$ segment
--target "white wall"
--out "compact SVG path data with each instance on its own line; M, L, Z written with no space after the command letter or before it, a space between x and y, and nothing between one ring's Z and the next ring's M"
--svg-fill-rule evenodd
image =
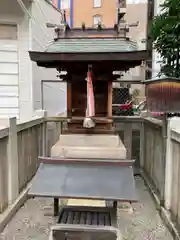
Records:
M31 86L30 71L30 61L28 55L29 44L28 39L29 39L28 18L24 14L22 10L17 1L5 0L0 0L0 23L17 23L18 30L17 41L5 40L1 41L1 48L5 48L11 50L11 49L17 53L18 57L18 68L16 65L16 76L14 75L9 78L9 90L6 86L6 93L4 87L4 94L6 94L6 99L5 99L7 107L6 110L6 115L1 115L1 117L12 116L13 112L8 109L8 105L15 104L19 109L19 113L20 117L31 114L32 106L30 99L31 91L30 84ZM15 102L8 98L9 91L13 87L19 88L13 91L16 96ZM11 75L12 68L9 66L7 70L7 74ZM2 84L6 85L6 80L1 78ZM25 4L28 8L28 2L25 0ZM14 112L15 116L17 116L18 111ZM10 56L8 62L12 61ZM15 62L13 65L14 66Z
M19 78L19 71L18 54L18 50L17 41L10 40L10 41L5 40L7 41L0 40L0 119L10 117L15 115L18 119L19 117L19 88L18 84Z
M46 1L44 0L34 0L32 5L31 12L35 19L31 21L31 25L32 47L31 45L33 51L43 51L46 47L49 41L52 41L54 36L54 32L52 28L47 28L46 25L47 22L50 22L54 24L60 24L61 18L61 14ZM41 80L57 80L57 71L54 69L48 69L37 67L34 62L32 66L33 70L33 106L34 110L41 109ZM57 104L53 107L54 111L57 107L57 112L61 111L62 107L62 103L58 99L66 99L66 85L62 84L61 85L52 83L52 84L48 83L49 87L49 94L48 92L48 88L46 88L46 93L44 94L45 102L48 102L49 97L54 99L49 104L53 102ZM59 94L62 97L55 97ZM59 109L58 107L59 104Z
M15 44L11 41L5 40L3 44L8 45L9 49L13 47L17 54L18 60L16 63L12 61L12 56L10 56L8 61L12 64L5 67L9 75L15 65L16 69L16 76L12 76L9 79L8 88L5 86L0 86L0 96L2 91L5 96L5 99L0 99L1 105L4 104L3 106L8 105L7 108L3 110L0 109L0 118L14 115L18 117L18 113L21 121L31 118L35 109L39 109L41 106L41 90L40 83L42 79L56 79L56 70L51 70L37 67L30 59L28 50L32 50L43 51L47 45L49 41L53 39L53 29L48 29L46 26L46 22L51 22L59 25L62 15L44 0L35 0L31 1L27 0L23 0L27 11L29 11L29 14L20 7L17 0L12 1L10 0L0 0L0 23L17 23L18 29L18 38ZM11 105L18 107L10 111L8 108ZM13 100L8 96L14 94L16 98ZM1 81L6 85L7 81L1 77ZM59 91L64 94L65 87L63 86L63 91ZM51 89L50 95L53 96L53 90ZM3 111L7 114L3 116ZM0 46L2 47L2 40ZM57 89L55 87L56 92L57 94Z
M29 38L30 38L29 25L29 20L28 16L24 13L23 14L24 16L20 23L19 36L19 41L20 45L19 52L19 66L20 64L19 73L19 94L20 114L20 118L22 121L31 118L33 112L32 93L32 65L31 60L30 60L28 51L30 47L30 43Z

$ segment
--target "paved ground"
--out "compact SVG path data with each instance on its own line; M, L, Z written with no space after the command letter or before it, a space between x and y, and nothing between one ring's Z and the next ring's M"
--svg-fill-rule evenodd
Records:
M136 177L137 190L139 195L139 202L133 205L133 211L120 208L118 216L119 228L121 229L124 240L174 240L170 234L167 229L162 222L155 208L154 204L142 179ZM51 215L52 213L52 200L36 199L30 199L19 211L11 221L2 234L0 234L0 240L48 240L48 230L51 224L55 221Z

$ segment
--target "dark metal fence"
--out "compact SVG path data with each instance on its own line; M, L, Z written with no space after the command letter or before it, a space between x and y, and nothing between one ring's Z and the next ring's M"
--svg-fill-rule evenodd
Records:
M133 116L138 105L145 99L145 95L143 85L138 84L122 84L122 86L118 87L114 87L113 90L112 109L113 115L116 116Z
M112 99L113 104L123 104L127 102L129 99L130 101L130 95L129 88L127 87L125 88L113 88L113 101Z

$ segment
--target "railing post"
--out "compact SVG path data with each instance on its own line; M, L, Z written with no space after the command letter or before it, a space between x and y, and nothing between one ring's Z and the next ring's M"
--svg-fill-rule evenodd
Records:
M42 138L42 142L43 146L42 147L43 156L46 156L47 154L47 124L45 120L47 116L47 112L45 110L44 113L44 120L43 127Z
M144 163L145 159L144 161L145 155L145 143L146 145L145 141L146 140L145 138L145 134L144 130L145 124L143 118L142 120L140 130L140 168L143 169L144 167Z
M62 132L62 121L58 122L56 124L56 142L58 140L60 135Z
M127 123L127 125L125 122L124 127L124 144L127 150L127 159L132 159L132 122L131 124Z
M172 178L172 149L171 132L170 120L169 118L167 125L167 134L166 151L166 157L165 174L165 208L168 210L170 210L171 206L171 196Z
M39 117L44 118L44 120L42 128L42 152L43 156L46 156L47 154L47 124L45 120L47 116L47 114L46 110L40 109L38 111L37 109L34 113L34 117Z
M8 148L8 155L7 153L8 158L7 163L8 161L8 203L11 204L16 200L19 194L19 170L18 153L17 134L16 118L10 118L9 121L9 129Z
M163 121L162 134L162 141L163 139L162 146L162 159L163 163L162 167L164 170L162 177L161 175L161 179L160 196L160 202L163 207L165 203L165 190L166 186L165 188L166 182L166 166L167 150L167 136L168 120L166 113L163 117Z

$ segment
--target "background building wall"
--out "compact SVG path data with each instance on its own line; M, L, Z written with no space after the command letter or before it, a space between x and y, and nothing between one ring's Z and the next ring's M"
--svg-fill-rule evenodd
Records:
M129 33L130 38L131 38L139 43L141 43L141 39L142 40L146 39L147 21L147 3L137 3L135 4L127 4L126 7L126 11L125 20L126 20L128 24L139 22L138 26L136 27L131 27Z
M53 109L53 113L64 111L65 105L64 101L66 100L66 86L65 84L46 82L43 87L44 91L43 100L42 97L42 87L41 80L58 80L57 77L58 72L54 69L48 69L36 66L36 63L32 62L32 75L33 87L32 92L33 106L33 110L41 109L42 105L42 101L44 101L44 107L47 111L51 108ZM44 51L50 41L52 41L54 37L54 32L53 28L47 28L46 23L49 22L55 24L60 24L62 15L61 13L54 8L46 1L40 1L34 0L32 6L31 10L31 14L33 15L35 20L32 19L31 24L31 49L35 51Z
M117 16L117 5L116 0L101 0L101 6L99 7L94 7L94 0L85 0L87 1L81 0L56 0L52 1L54 5L58 7L62 10L66 10L66 14L67 20L70 25L70 26L77 27L81 27L83 21L87 25L85 26L92 27L94 23L93 21L93 17L97 15L101 16L102 22L106 27L111 27L115 24Z
M86 0L88 1L80 0L74 0L74 12L73 16L74 18L73 23L74 21L74 26L79 27L81 26L82 22L85 22L86 26L91 27L94 25L93 18L93 17L97 15L101 16L102 21L101 21L104 26L107 27L113 27L116 21L117 9L116 1L114 0L102 0L101 3L101 7L94 7L94 1L92 0Z
M138 26L134 27L130 27L129 34L130 39L137 42L138 44L139 49L142 50L146 49L146 45L147 25L147 0L127 0L126 10L125 19L126 20L128 24L130 24L138 22ZM129 70L125 75L124 78L126 80L145 80L145 69L142 69L144 68L138 66ZM139 89L139 101L140 101L144 100L145 94L145 90L144 85L140 84L135 84L131 86L132 93L135 89Z
M56 24L60 24L62 15L59 10L55 8L46 0L37 0L31 1L27 0L23 0L22 3L25 7L20 7L19 3L16 1L11 2L11 0L1 0L0 3L0 52L2 56L0 58L0 118L6 118L14 115L22 121L32 117L35 110L40 109L42 105L41 98L41 80L51 80L56 79L57 73L55 69L51 69L39 68L35 63L30 60L29 54L29 50L40 51L44 51L49 42L53 40L54 32L52 28L47 28L46 23L49 22ZM48 93L46 94L46 98L60 94L66 100L66 87L62 85L55 86L51 84L48 88ZM55 99L57 113L62 106L62 102L57 98ZM8 38L8 33L14 33L12 26L15 26L15 31L16 35L14 39ZM8 26L11 26L10 30Z
M49 0L55 7L61 10L62 10L62 14L65 9L66 15L66 20L71 27L73 26L73 14L74 4L74 0Z

